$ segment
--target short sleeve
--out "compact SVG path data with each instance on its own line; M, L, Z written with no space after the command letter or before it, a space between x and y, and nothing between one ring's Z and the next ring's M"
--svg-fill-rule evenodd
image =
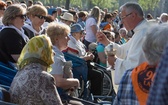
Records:
M63 67L64 69L63 61L61 60L56 56L54 56L54 63L52 65L52 72L51 70L50 74L63 74Z
M104 46L103 46L99 44L98 44L96 48L96 49L98 53L103 52L104 52Z

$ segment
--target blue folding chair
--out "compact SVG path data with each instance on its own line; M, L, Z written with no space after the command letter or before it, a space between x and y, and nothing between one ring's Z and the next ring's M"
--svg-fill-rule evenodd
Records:
M9 62L7 63L9 64L7 64L0 62L0 84L2 85L9 86L9 88L11 84L13 79L17 72L16 68Z

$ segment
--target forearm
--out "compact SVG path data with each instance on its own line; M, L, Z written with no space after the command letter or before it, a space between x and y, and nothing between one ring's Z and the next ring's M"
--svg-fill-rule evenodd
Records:
M68 89L72 87L78 87L79 86L79 82L78 79L70 78L56 77L54 76L56 80L56 86L64 89Z

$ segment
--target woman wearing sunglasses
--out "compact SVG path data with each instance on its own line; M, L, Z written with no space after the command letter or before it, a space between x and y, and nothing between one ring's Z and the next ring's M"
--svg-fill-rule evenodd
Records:
M13 4L15 5L12 5L5 10L4 15L2 21L4 25L0 33L0 50L6 55L4 56L3 56L6 60L11 62L16 63L16 62L20 55L22 49L25 45L29 39L24 33L24 29L23 31L22 26L23 26L25 21L26 15L24 15L26 11L22 6L18 4Z
M32 37L37 36L43 34L45 34L45 28L42 26L46 19L47 14L48 14L47 10L44 6L38 5L34 5L30 7L29 8L27 12L27 15L30 20L28 23L29 24L24 25L23 28L25 30L25 34L31 39Z

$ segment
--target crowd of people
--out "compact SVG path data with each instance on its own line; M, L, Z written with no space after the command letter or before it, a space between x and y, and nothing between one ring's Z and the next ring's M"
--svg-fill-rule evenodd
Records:
M75 78L77 70L76 71L72 69L72 61L66 61L63 51L64 52L71 54L84 60L88 68L88 71L82 71L81 73L87 74L87 80L91 80L91 92L94 95L101 95L103 86L103 72L94 69L89 65L90 61L95 61L106 68L110 68L114 73L114 83L119 86L117 90L117 94L114 100L114 105L143 105L145 104L152 105L156 103L160 105L166 105L168 102L164 99L168 97L167 91L164 93L167 87L166 81L167 75L165 71L167 68L166 59L167 49L165 49L168 41L168 13L162 13L159 18L155 19L151 14L144 15L142 8L138 3L128 2L124 4L117 10L110 13L107 8L101 10L98 6L94 6L90 11L78 11L71 9L64 11L60 6L53 10L51 14L48 13L49 6L45 7L42 2L38 2L34 3L30 0L29 0L27 4L25 2L17 3L12 3L12 1L0 1L0 62L11 62L19 70L14 78L9 91L11 98L11 102L16 104L55 105L55 104L60 105L67 103L64 93L68 90L74 91L79 89L81 84L79 79ZM112 51L115 50L115 54L109 54L105 51L107 46L112 45L113 47ZM96 54L89 50L91 43L95 45ZM72 104L83 104L79 102L68 102ZM162 74L165 78L160 78ZM163 51L164 54L162 58Z

